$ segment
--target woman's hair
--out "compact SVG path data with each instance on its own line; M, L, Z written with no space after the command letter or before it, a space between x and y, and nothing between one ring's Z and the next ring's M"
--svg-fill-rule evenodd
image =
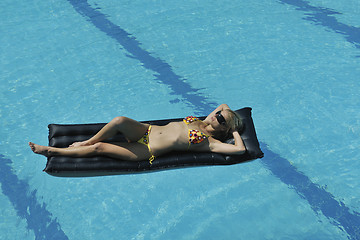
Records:
M243 129L243 123L241 119L238 114L230 109L225 109L224 112L225 110L228 114L227 125L226 123L227 128L226 131L221 132L217 134L214 137L222 141L225 141L232 137L232 131L235 130L239 131L240 133Z
M230 109L226 109L223 111L227 111L230 117L227 123L228 127L229 127L229 131L232 130L236 130L240 132L242 131L243 127L243 123L241 119L238 114Z

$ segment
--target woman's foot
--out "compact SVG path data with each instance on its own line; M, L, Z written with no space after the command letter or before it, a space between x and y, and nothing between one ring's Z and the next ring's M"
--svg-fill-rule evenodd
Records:
M45 146L43 146L30 142L29 141L29 145L31 149L34 153L39 154L44 156L49 157L49 147Z
M75 142L68 146L71 147L76 147L85 146L92 145L87 141L84 141L80 142Z

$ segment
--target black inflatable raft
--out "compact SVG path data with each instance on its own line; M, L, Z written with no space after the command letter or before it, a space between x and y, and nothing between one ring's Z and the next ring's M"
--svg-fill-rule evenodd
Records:
M244 124L244 129L240 134L246 147L246 152L242 155L224 155L215 153L185 152L173 152L156 158L150 166L149 160L136 162L132 161L124 161L101 156L82 158L76 158L60 156L49 157L44 171L51 175L61 177L81 177L111 175L122 174L139 173L177 168L210 165L228 165L235 164L263 157L263 153L260 148L252 118L251 107L240 109L236 111L242 119ZM98 123L96 124L74 124L70 125L54 124L49 124L49 146L56 147L68 147L72 142L87 140L98 132L106 123ZM166 120L144 121L153 125L165 125L172 121L182 121L182 119L168 119ZM116 142L127 141L120 133L106 142ZM234 139L229 139L227 142L232 143ZM204 119L204 116L199 119Z

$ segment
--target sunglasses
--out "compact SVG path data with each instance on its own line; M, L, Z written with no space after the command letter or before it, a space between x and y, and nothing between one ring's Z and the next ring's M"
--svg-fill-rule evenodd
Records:
M215 113L215 116L220 125L226 125L226 121L224 117L221 113L221 111L219 111Z

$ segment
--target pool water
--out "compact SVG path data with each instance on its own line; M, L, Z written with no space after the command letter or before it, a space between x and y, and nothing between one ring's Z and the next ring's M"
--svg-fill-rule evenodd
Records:
M356 0L332 1L327 0L205 1L106 1L65 0L61 1L1 1L0 46L0 137L0 239L360 239L360 137L360 60L360 6ZM190 168L142 174L86 178L56 178L42 172L46 162L45 158L33 154L27 146L28 140L47 146L47 124L52 123L85 123L108 122L114 117L124 115L139 120L179 118L189 115L204 116L222 103L227 103L233 110L249 106L253 108L253 117L260 143L265 154L264 158L238 165Z

